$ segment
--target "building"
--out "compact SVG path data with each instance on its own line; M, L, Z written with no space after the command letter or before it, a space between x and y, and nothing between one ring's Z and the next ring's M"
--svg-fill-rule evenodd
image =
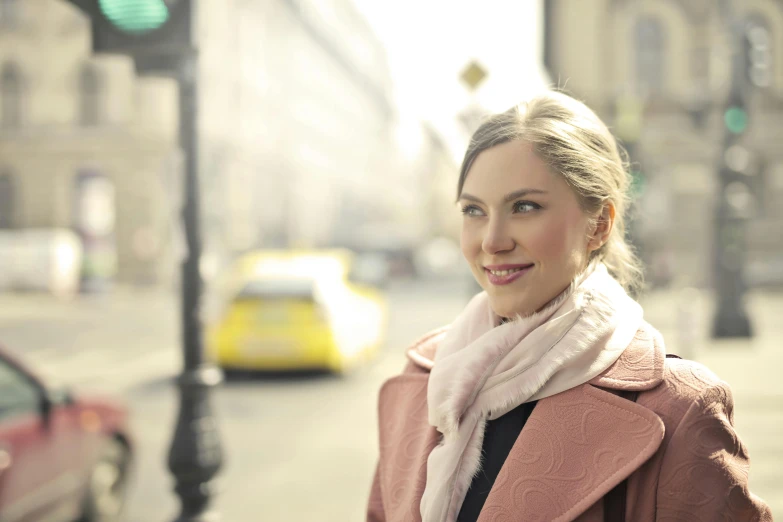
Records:
M638 209L634 224L634 237L648 266L648 280L661 285L674 278L677 284L710 286L714 211L720 187L716 169L722 155L723 111L729 84L729 42L727 24L718 2L707 0L549 0L546 4L546 35L545 60L554 81L585 101L624 138L640 173ZM744 146L750 151L747 173L751 180L754 216L748 224L748 279L751 284L783 284L783 206L783 149L779 146L783 133L783 4L775 0L746 0L733 3L734 14L743 22L752 21L767 30L771 60L765 87L753 89Z
M367 222L394 222L416 203L398 204L407 190L399 177L404 171L395 142L395 113L391 92L391 80L383 48L350 1L272 0L263 2L199 0L196 32L199 45L199 164L205 244L205 276L246 250L268 246L324 246L342 242ZM9 228L68 227L82 232L86 250L94 253L86 269L114 273L123 282L170 282L176 275L182 242L178 211L181 200L181 163L177 145L177 88L172 79L137 75L129 57L91 54L89 23L77 9L63 0L0 0L0 204L0 226Z
M400 190L400 170L394 139L395 119L390 76L383 48L350 1L278 0L260 2L230 1L200 1L201 168L204 182L203 201L208 254L222 260L252 248L267 246L324 246L346 242L364 222L395 220L396 209L394 194Z
M164 175L176 157L176 86L169 80L137 77L130 59L113 56L92 56L88 22L70 6L55 0L1 0L0 5L0 229L69 228L78 232L84 242L84 277L87 284L119 278L131 282L153 282L170 274L170 203L164 188Z

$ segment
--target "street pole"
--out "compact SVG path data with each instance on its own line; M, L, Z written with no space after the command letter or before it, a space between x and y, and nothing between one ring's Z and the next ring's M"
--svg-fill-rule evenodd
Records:
M721 0L722 14L730 30L732 56L730 91L724 113L726 123L719 172L719 190L714 232L714 282L717 299L717 304L712 327L712 338L752 337L750 321L745 307L744 298L747 287L744 276L746 241L746 224L752 206L750 196L743 178L747 175L730 158L738 151L748 154L741 144L741 135L745 129L747 117L747 99L746 58L743 51L743 26L734 13L730 0ZM737 191L745 190L744 196Z
M201 252L200 219L197 160L198 154L198 102L197 55L195 51L181 57L177 69L179 89L180 142L185 162L183 221L188 254L182 265L182 304L183 370L177 382L179 390L180 406L176 427L169 453L168 464L176 482L175 491L181 501L181 512L175 522L203 522L219 520L219 516L209 507L214 491L214 477L222 466L223 457L215 420L212 414L209 402L210 389L221 381L221 372L205 362L199 308L202 286L199 264Z

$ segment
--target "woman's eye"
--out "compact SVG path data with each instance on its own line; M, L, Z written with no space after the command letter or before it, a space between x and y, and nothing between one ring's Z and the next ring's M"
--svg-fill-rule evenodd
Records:
M535 203L527 201L520 201L515 203L513 208L514 212L519 213L527 213L541 208L541 206Z
M462 213L467 216L476 217L483 215L483 211L479 208L473 205L467 205L462 208Z

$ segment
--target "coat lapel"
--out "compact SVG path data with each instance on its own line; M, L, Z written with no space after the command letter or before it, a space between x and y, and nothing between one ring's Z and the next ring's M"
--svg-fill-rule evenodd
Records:
M665 355L659 336L650 326L642 327L616 364L588 383L539 401L512 449L484 505L479 522L502 520L540 520L566 522L577 518L649 459L658 449L664 437L664 422L648 408L600 388L640 391L656 387L662 381Z
M539 401L512 449L489 495L479 518L479 522L499 520L528 520L571 521L588 509L653 455L663 439L664 429L662 420L650 410L607 391L586 384Z

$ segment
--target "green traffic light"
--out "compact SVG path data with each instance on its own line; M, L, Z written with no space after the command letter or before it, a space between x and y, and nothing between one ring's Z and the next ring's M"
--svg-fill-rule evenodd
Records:
M164 25L169 18L169 8L164 0L99 0L99 5L102 13L116 28L124 32L140 34L157 29Z
M724 113L724 121L727 129L734 134L740 134L746 130L748 122L748 117L747 113L744 109L737 107L731 107Z

